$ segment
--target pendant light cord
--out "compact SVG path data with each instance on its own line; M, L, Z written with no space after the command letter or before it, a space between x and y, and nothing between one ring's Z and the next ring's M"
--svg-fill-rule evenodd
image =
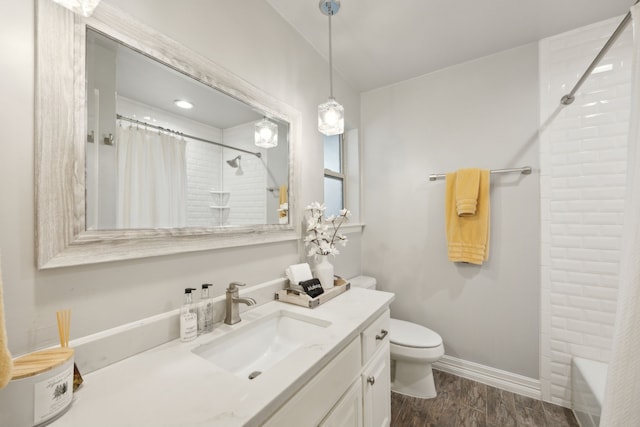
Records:
M332 35L331 18L333 14L333 11L330 5L329 8L328 14L329 24L329 67L330 89L330 98L333 99L333 91L332 64Z
M330 95L328 100L318 106L318 128L319 132L327 136L332 136L344 133L344 107L337 102L333 96L333 57L332 34L332 15L336 14L340 8L340 0L320 0L319 7L322 14L328 16L329 56L328 64L329 66L329 87Z

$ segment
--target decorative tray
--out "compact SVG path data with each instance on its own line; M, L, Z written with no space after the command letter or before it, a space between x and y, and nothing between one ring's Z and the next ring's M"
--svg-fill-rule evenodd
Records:
M311 297L302 291L296 289L288 288L277 291L275 295L275 299L280 301L302 306L310 308L314 308L324 303L349 290L351 286L350 283L342 279L336 279L334 282L334 287L329 289L325 289L324 293L314 298Z

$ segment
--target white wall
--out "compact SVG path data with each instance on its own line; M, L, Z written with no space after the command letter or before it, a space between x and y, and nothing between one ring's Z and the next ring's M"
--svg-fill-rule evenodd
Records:
M0 145L0 245L8 335L10 350L15 355L57 343L55 311L64 308L73 309L72 339L152 315L177 308L182 301L182 288L208 282L214 283L213 294L220 295L229 281L238 280L253 284L283 275L286 265L302 261L297 241L67 268L39 271L35 269L34 242L34 49L34 2L15 2L0 13L0 67L3 71L0 81L0 115L3 119L3 139ZM325 81L328 77L324 60L262 0L228 1L190 1L188 7L182 2L143 0L110 0L143 21L227 68L277 98L291 105L302 113L302 134L300 164L302 190L301 207L322 198L322 140L317 130L316 106L327 98ZM348 126L359 126L359 97L336 76L335 95L345 106ZM357 236L353 245L340 256L343 274L359 274L359 245Z
M540 44L541 80L541 123L547 126L541 136L542 258L541 386L544 399L569 406L571 399L571 357L575 356L607 362L610 356L616 306L626 173L627 139L629 125L632 45L631 27L627 29L600 63L600 67L612 68L590 76L570 106L559 109L559 100L574 84L622 19L615 18L543 40Z
M87 205L86 222L87 229L112 229L116 227L116 221L117 181L114 177L116 160L115 153L115 146L103 144L104 138L110 134L115 137L116 132L114 116L116 109L115 84L115 52L95 42L93 50L92 60L87 60L87 134L93 134L94 142L86 145L86 182L87 190L86 201Z
M280 219L280 214L278 210L280 207L280 198L279 189L281 185L287 185L288 181L288 172L289 168L288 161L288 126L278 123L278 136L279 141L277 146L263 151L262 164L266 171L267 175L267 187L275 190L267 192L267 223L272 224L278 224Z
M363 188L363 210L366 226L363 236L363 272L377 278L381 289L397 292L391 308L392 316L424 325L438 332L443 338L447 355L533 378L538 378L539 303L539 201L537 128L539 113L537 44L531 44L362 94ZM491 199L491 252L489 261L482 266L454 264L448 261L444 222L444 181L428 182L428 175L469 167L496 169L529 165L535 169L531 176L508 175L492 178Z

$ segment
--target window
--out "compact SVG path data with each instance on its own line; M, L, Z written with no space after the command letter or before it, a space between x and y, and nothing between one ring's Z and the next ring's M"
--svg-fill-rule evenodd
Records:
M325 215L337 215L341 209L348 208L351 213L350 222L357 225L360 221L360 191L359 138L357 129L350 129L342 135L324 136L324 200L326 208Z
M343 135L337 135L333 136L324 136L324 200L326 208L325 215L338 215L340 210L345 208L346 192L345 167L344 144Z

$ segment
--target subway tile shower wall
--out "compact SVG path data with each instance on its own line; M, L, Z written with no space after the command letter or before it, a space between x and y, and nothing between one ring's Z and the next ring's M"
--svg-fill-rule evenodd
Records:
M262 159L250 154L224 149L226 155L225 159L234 157L240 153L241 157L241 164L243 175L236 175L237 170L226 166L223 169L223 184L225 191L230 191L228 222L234 225L266 224L267 218L266 214L267 204L267 189L268 185L266 164L268 164L268 151L254 146L254 123L248 123L231 128L224 129L223 136L225 144L244 149L253 152L262 152Z
M213 211L210 206L216 204L209 190L220 190L222 186L221 158L223 149L215 145L195 140L188 140L186 153L187 165L187 213L188 225L196 227L211 227L220 225L220 220L217 216L218 212Z
M541 364L540 375L543 398L568 407L571 401L570 363L573 356L608 362L610 355L616 306L626 173L626 148L629 123L632 40L631 27L627 29L578 92L572 106L560 107L559 101L564 94L568 93L620 22L619 17L542 40L540 44L541 132L540 146L541 182Z
M213 227L223 225L249 225L266 223L267 172L262 160L250 154L241 152L194 140L189 140L187 146L187 216L189 225L197 227ZM268 154L254 145L253 122L220 131L222 135L215 139L225 144L254 152L260 151L266 164ZM236 175L237 169L233 168L225 162L241 154L242 175ZM210 190L230 192L229 196L223 198L216 194L211 195ZM221 206L226 205L229 209L212 208L211 206Z

